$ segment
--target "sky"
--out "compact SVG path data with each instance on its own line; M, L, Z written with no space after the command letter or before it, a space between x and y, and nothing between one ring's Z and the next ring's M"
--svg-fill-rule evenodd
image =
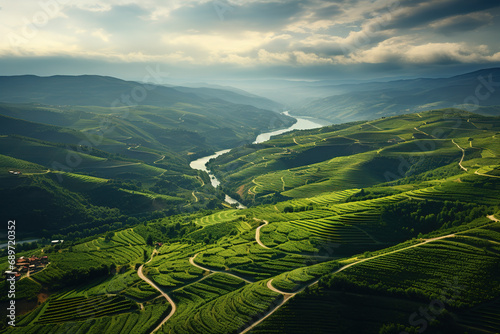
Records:
M198 80L246 78L252 79L327 80L365 80L379 78L448 76L477 69L500 66L500 45L498 35L500 28L500 1L484 0L434 0L430 1L402 0L360 0L346 1L301 0L295 1L269 0L146 0L139 1L117 0L100 1L92 0L0 0L0 75L34 74L38 75L71 74L97 74L139 80L153 71L164 77Z

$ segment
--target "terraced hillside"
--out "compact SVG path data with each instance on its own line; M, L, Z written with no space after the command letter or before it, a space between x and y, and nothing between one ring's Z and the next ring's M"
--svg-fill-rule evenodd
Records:
M381 183L412 176L460 161L462 154L461 147L465 150L464 166L473 166L478 163L477 168L498 163L498 144L494 137L500 126L499 118L481 116L453 109L444 109L379 119L368 122L361 122L330 126L315 130L297 131L282 135L266 143L237 149L216 159L210 166L220 179L225 190L246 204L271 202L285 198L298 198L311 197L327 192L372 186Z
M107 77L89 76L58 76L47 78L32 76L0 77L0 159L1 199L8 209L1 213L2 220L21 212L19 220L29 222L19 232L24 237L74 239L72 226L85 223L86 236L92 235L91 229L99 226L101 232L110 229L103 226L119 222L125 225L127 219L149 218L194 210L221 207L225 195L213 191L207 174L190 168L189 164L192 160L215 151L252 142L259 132L290 126L294 119L276 112L257 108L251 104L277 106L273 101L222 90L191 89L189 93L162 86L146 85ZM146 97L138 103L120 101L120 97L130 96L132 90L148 86ZM92 185L90 178L79 184L74 175L92 176L96 184ZM96 212L115 210L114 218L108 220L108 215ZM103 221L97 224L88 223L92 216ZM33 210L21 210L24 205L33 205ZM59 210L54 209L58 202L62 203ZM209 98L210 91L219 97Z
M467 132L467 136L433 139L437 132L425 127L442 121L440 111L402 117L428 120L398 144L373 141L374 150L352 154L353 160L366 160L375 167L376 155L399 161L400 156L424 157L412 164L413 172L369 186L322 190L319 194L286 199L284 194L272 194L272 202L243 209L214 209L135 221L126 226L118 224L94 236L19 252L17 256L47 255L50 263L42 270L23 277L15 284L21 292L16 303L26 303L26 313L19 316L16 328L3 327L1 333L235 333L415 333L421 331L432 333L496 333L498 302L500 298L500 231L499 212L500 184L496 136L497 119L460 114L455 121L464 119L479 129L474 135L456 126L444 127L451 133ZM67 172L69 184L80 187L90 194L109 182L104 178ZM306 137L322 136L321 131L309 131L300 138L294 134L274 139L282 145L272 149L285 149L286 141L292 138L293 145L307 145ZM383 119L362 127L377 127L403 135L406 128L395 119ZM143 197L155 194L120 186L121 192ZM350 159L348 155L296 168L315 168L337 158ZM0 260L0 270L7 270L8 258L6 253ZM374 136L372 130L348 136ZM351 123L334 131L350 131ZM23 160L10 158L8 162L21 164ZM424 153L416 151L420 144L426 149ZM51 171L42 177L57 177ZM37 164L28 165L36 173ZM252 147L242 147L235 154ZM332 136L328 128L323 135ZM0 290L8 283L2 280Z
M463 232L445 236L361 260L350 260L340 269L322 277L318 284L313 285L306 293L299 295L266 320L250 333L300 333L306 331L317 333L342 333L349 332L382 333L417 332L427 329L431 333L497 333L498 315L495 311L500 297L498 276L499 252L499 223L490 221L479 228L473 228Z

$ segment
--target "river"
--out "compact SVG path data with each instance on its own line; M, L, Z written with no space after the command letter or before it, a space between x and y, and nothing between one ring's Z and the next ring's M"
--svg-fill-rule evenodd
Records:
M41 240L42 239L36 238L38 239L29 239L20 241L16 241L16 245L25 244L23 243L28 243ZM8 244L9 243L4 243L0 244L0 249L7 248ZM5 239L7 239L6 236Z
M305 130L319 128L330 124L328 122L310 117L304 116L290 116L288 110L282 113L297 120L297 122L288 128L263 133L258 135L253 143L254 144L262 143L269 140L273 136L274 136L295 130ZM220 184L220 182L211 171L207 169L207 164L210 160L215 158L230 151L232 149L227 149L216 152L212 155L203 157L193 161L189 164L192 169L201 170L207 172L210 178L211 183L214 188L217 188ZM245 206L226 194L225 197L225 201L231 205L236 204L238 209L242 209L246 208Z

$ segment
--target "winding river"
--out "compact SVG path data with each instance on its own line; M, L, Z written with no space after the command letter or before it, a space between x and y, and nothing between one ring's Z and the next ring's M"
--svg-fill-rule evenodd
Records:
M273 136L274 136L295 130L303 130L314 129L331 124L328 122L310 117L304 116L290 116L288 111L284 111L283 114L296 119L296 123L289 127L284 129L267 132L258 135L253 144L262 143L269 140ZM217 152L212 155L203 157L193 161L189 164L192 169L201 170L207 172L210 178L211 183L214 188L219 187L220 182L211 171L207 169L207 164L210 160L215 158L230 151L230 149L226 149ZM225 197L225 202L232 205L236 204L239 209L247 208L245 206L226 194Z

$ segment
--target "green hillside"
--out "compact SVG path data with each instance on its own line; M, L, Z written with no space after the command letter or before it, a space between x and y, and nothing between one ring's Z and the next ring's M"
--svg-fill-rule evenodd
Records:
M73 151L74 146L11 134L0 136L0 162L5 221L15 216L19 237L45 238L16 249L16 257L47 256L48 264L37 264L29 276L24 271L16 285L16 304L24 306L13 327L8 327L5 318L0 333L305 333L388 333L496 334L499 327L500 280L500 146L498 142L500 119L453 109L443 109L287 133L262 144L240 146L210 163L222 182L223 191L213 189L206 174L179 166L176 170L167 167L160 158L154 160L146 158L161 152L151 135L151 145L129 145L135 157L119 154L111 149L119 141L118 132L109 137L110 142L97 150ZM68 171L52 169L50 161L63 161L73 152L82 160ZM225 191L250 205L245 209L226 208L220 204ZM0 270L8 270L8 250L0 251ZM121 128L147 138L149 131L128 125ZM62 244L51 244L49 238L65 240ZM0 280L0 289L7 289L8 281ZM5 293L0 300L5 305L9 301ZM182 159L176 151L170 153Z
M497 163L498 145L495 140L491 140L499 129L500 118L482 116L454 109L442 109L413 114L384 118L368 122L347 123L343 125L336 125L315 130L297 131L282 135L263 144L242 147L220 157L211 163L225 190L245 203L266 203L276 198L298 198L315 196L327 191L337 191L353 188L361 188L401 179L414 178L418 175L440 167L450 175L459 171L458 162L462 156L461 148L465 149L464 166L485 166Z

